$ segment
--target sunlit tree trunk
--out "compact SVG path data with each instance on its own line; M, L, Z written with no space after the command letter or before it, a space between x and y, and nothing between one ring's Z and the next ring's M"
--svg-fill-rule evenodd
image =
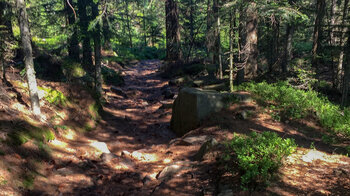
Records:
M312 62L313 66L317 67L319 62L318 63L319 54L321 50L321 46L322 28L324 15L325 9L325 0L316 0L316 17L314 27L313 39L312 56Z
M22 47L24 55L24 61L26 69L27 80L29 89L30 98L32 111L34 115L38 116L41 114L39 101L37 84L36 79L34 67L32 51L31 38L29 26L28 17L26 10L26 5L25 0L17 0L18 17L20 30L21 39Z
M181 38L180 33L179 17L177 4L175 0L166 0L165 4L166 18L166 48L167 54L166 59L172 61L182 60L182 55L180 43Z
M250 2L247 9L246 35L246 53L247 57L246 64L246 72L245 74L250 76L252 77L256 77L258 68L257 62L258 54L258 19L256 7L257 6L255 2Z
M74 9L73 5L73 1L71 0L64 0L67 19L67 25L72 26L73 32L71 36L71 37L68 38L68 49L69 57L77 61L80 61L79 52L79 46L78 33L78 29L75 23L76 23L76 20L75 15L73 9Z
M233 60L233 40L234 32L233 25L234 19L233 14L235 13L231 13L234 11L230 11L230 25L229 42L230 48L229 53L230 51L229 60L229 76L230 88L230 92L232 92L234 91L233 80L233 73L234 69Z
M93 75L93 68L92 53L90 39L90 33L88 32L88 28L90 20L87 14L87 5L89 5L91 0L78 0L78 10L80 22L80 29L83 43L82 44L83 48L83 52L82 65L85 71L91 75Z
M101 28L99 22L98 22L95 27L94 30L94 44L95 64L95 89L98 96L99 94L99 97L102 93L102 83L101 64ZM99 16L99 12L98 3L93 3L92 1L92 14L94 18L95 18Z

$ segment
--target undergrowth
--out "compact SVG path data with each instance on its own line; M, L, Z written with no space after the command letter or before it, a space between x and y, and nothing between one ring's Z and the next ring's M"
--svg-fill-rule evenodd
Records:
M265 82L259 83L255 83L251 82L244 85L240 86L240 90L246 90L252 92L255 96L258 102L266 104L274 111L278 111L278 115L274 113L276 119L278 120L281 116L293 119L301 119L306 117L309 115L314 115L319 121L322 126L330 131L342 136L350 137L350 108L341 109L338 105L331 103L327 98L312 90L306 91L293 88L286 82L280 82L272 84L269 84Z
M270 182L276 175L278 169L282 164L283 159L291 154L296 149L296 145L293 139L283 139L275 133L269 132L264 132L260 134L253 132L248 136L241 136L235 135L232 140L227 143L226 146L227 151L224 155L224 161L227 163L226 168L230 171L234 172L237 164L241 175L241 187L244 189L251 189L256 190L268 186Z

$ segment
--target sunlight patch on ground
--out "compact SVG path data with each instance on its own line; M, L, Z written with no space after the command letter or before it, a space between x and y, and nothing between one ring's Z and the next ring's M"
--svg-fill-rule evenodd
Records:
M62 135L65 139L72 140L74 140L75 139L77 135L76 135L75 131L71 130L73 129L69 129L63 132L65 133Z
M51 141L50 144L55 147L58 148L65 148L67 145L67 143L61 141L56 139L55 139Z

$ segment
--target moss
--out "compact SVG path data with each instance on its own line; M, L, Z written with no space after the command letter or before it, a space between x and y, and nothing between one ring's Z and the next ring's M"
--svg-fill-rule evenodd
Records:
M91 104L90 104L88 108L89 113L92 119L96 121L100 120L101 119L100 112L102 109L102 108L101 104L95 103Z
M9 142L12 144L17 145L21 145L33 139L33 140L42 142L43 141L47 142L55 139L55 135L52 131L47 128L31 127L28 129L29 128L25 128L21 127L23 128L19 128L9 135Z

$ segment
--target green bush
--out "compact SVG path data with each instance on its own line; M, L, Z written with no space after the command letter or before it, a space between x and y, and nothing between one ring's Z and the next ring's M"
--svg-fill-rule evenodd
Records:
M251 92L254 94L258 101L262 101L274 105L276 109L280 112L282 116L290 118L300 119L312 114L316 116L322 126L344 136L349 137L350 135L350 109L348 108L343 110L337 105L330 102L327 98L312 90L306 91L296 89L292 87L286 82L281 82L273 84L269 84L265 82L260 83L248 83L238 88L241 90L246 90Z
M44 95L45 100L52 104L58 105L62 105L64 106L66 105L68 100L67 99L65 95L60 91L48 88L42 87L38 87L39 89L44 91L45 93L45 97Z
M106 84L110 85L119 86L124 84L124 80L121 75L114 70L107 67L103 66L101 71L102 73L103 79Z
M230 170L236 166L231 162L237 162L241 175L241 187L245 189L256 189L266 187L275 175L278 169L282 164L282 160L296 150L296 145L292 139L281 139L276 133L268 132L263 132L261 135L253 131L248 137L234 135L236 136L227 144L227 151L223 159L228 162L227 168Z

